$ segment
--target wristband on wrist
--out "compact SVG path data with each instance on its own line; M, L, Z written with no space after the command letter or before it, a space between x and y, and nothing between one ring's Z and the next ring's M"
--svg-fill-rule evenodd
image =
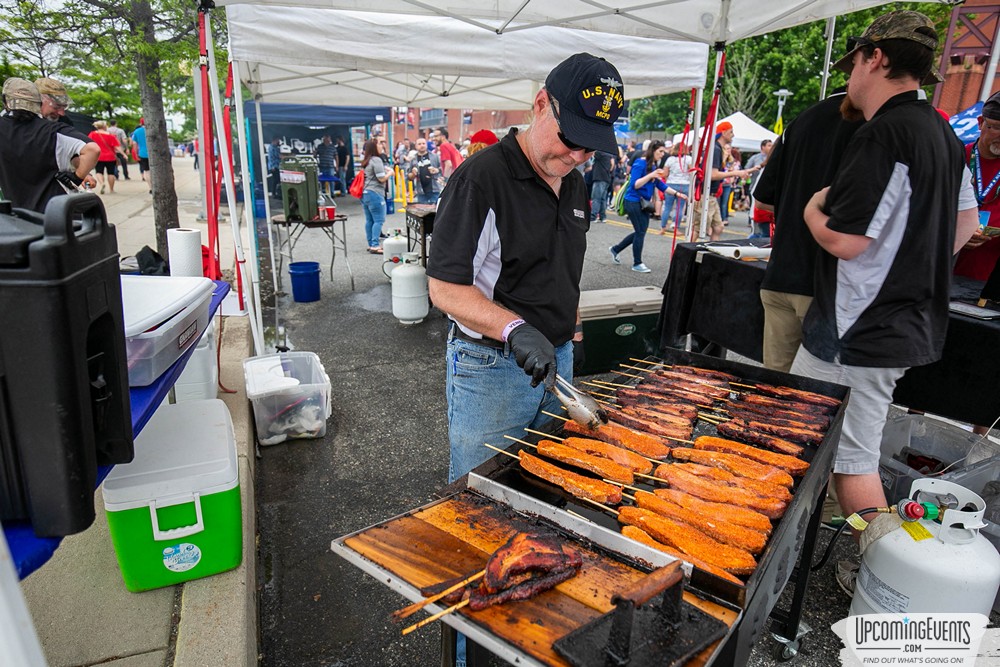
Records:
M583 324L578 322L575 326L574 333L582 333L583 331Z
M522 324L525 324L525 320L518 318L513 320L506 325L502 331L501 338L502 342L507 342L510 334L514 329Z

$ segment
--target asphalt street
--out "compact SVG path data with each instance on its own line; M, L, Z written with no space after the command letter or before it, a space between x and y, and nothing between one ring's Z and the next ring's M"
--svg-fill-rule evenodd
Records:
M318 353L332 381L333 413L324 438L289 442L260 449L257 478L262 665L269 667L369 666L406 667L440 665L440 632L436 624L402 638L389 614L407 603L403 598L330 551L331 540L428 503L447 480L448 456L444 359L446 318L434 308L422 323L402 326L391 314L391 285L382 272L382 257L366 253L363 231L364 219L357 199L338 198L338 212L348 213L347 243L357 288L352 292L342 253L337 253L333 281L328 280L329 242L319 231L309 230L295 249L294 259L318 261L323 268L320 301L296 304L288 295L279 294L277 320L283 326L289 347ZM614 220L591 226L582 284L584 290L664 284L667 274L672 237L648 234L643 260L653 271L647 275L631 271L627 260L615 266L607 250L631 229L626 223ZM834 582L834 563L856 551L851 540L842 536L829 563L811 579L804 620L812 629L802 643L796 665L838 665L839 642L829 625L846 615L849 601ZM752 665L778 664L770 655L783 647L765 634L757 640ZM745 237L749 231L745 213L734 215L726 236ZM406 229L402 212L389 216L386 227ZM819 548L824 549L832 533L821 530ZM281 285L289 290L287 273Z

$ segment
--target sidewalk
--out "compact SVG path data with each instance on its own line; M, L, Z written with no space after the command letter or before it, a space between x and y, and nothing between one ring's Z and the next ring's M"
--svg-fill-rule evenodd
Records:
M43 650L51 667L110 665L117 667L195 667L257 664L256 539L253 438L249 407L244 390L242 359L252 354L246 317L225 317L218 322L221 352L220 383L238 393L220 395L232 413L237 443L243 511L243 564L235 570L168 588L138 593L128 593L122 580L107 527L100 490L95 497L96 521L86 532L66 538L51 560L21 584ZM102 195L109 221L116 226L120 255L132 255L145 245L156 247L151 200L144 182L138 179L138 165L130 165L132 180L117 182L115 194ZM207 240L207 224L196 220L200 210L200 172L193 170L191 158L174 158L180 227L201 228L204 244ZM227 220L221 234L221 260L224 271L233 267L233 246Z

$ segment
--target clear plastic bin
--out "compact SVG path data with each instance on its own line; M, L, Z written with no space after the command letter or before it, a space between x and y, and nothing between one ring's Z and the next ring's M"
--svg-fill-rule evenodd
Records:
M907 447L942 461L948 468L945 474L958 472L971 466L1000 456L1000 446L988 439L984 440L959 426L920 415L908 414L889 419L883 431L879 467L879 473L888 501L892 503L908 496L912 482L927 475L894 458Z
M259 442L263 445L274 445L289 439L322 437L326 431L326 421L332 413L330 380L317 355L311 352L288 352L249 358L243 361L247 394L252 403Z

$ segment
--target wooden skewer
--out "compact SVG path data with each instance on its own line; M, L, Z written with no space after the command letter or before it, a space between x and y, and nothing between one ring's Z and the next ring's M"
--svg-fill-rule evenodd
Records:
M572 420L566 417L559 415L543 410L542 413L548 416L567 422L572 421ZM527 430L529 429L524 429Z
M743 387L748 388L756 389L756 387L757 386L748 384L733 382L728 383L733 386Z
M630 388L635 388L630 385L623 384L617 383L606 382L606 381L595 380L594 382L599 386L609 387Z
M606 400L601 400L596 398L594 399L598 404L613 407L617 407L617 405L616 404Z
M514 441L526 446L532 447L537 449L538 445L531 443L506 434L504 434L504 438Z
M454 605L430 616L413 625L410 626L402 630L402 635L406 635L446 615L454 612L468 605L470 601L469 599L465 599Z
M532 429L526 427L523 429L527 432L538 435L543 436L547 438L556 441L561 442L565 439L548 434Z
M620 367L639 371L645 373L649 373L653 371L653 368L642 368L630 365L623 363L618 364Z
M471 583L481 578L485 575L485 569L472 575L441 592L416 603L410 605L393 613L394 620L402 620L407 618L420 609L441 599Z
M608 387L603 384L597 384L593 382L587 381L581 381L581 384L598 388L608 391L610 387ZM609 398L614 396L609 394Z
M569 509L565 509L566 512L576 517L592 523L594 522L590 519L574 511Z
M661 362L657 362L641 359L633 358L629 358L630 361L647 364L659 366L666 368L672 368L673 366L665 364Z
M618 371L618 374L624 376L638 379L642 379L642 376ZM620 366L630 368L634 368L636 367L626 366L624 364L620 364ZM644 370L642 369L636 369L637 370Z
M609 394L588 390L588 392L591 396L609 399L616 399L616 396L613 394Z
M706 415L700 412L698 414L698 418L713 424L718 424L729 420L724 419L716 417L717 416Z
M511 457L520 460L520 456L510 453L504 450L484 442L484 446Z
M663 482L664 480L661 478L649 475L637 473L634 473L634 475L652 480ZM662 461L659 463L663 463Z
M598 502L588 498L583 497L579 497L578 499L592 504L601 509L617 516L619 512L610 507Z
M634 491L642 491L644 490L636 487L623 484L609 480L605 479L602 481L620 486L624 489L628 489Z

